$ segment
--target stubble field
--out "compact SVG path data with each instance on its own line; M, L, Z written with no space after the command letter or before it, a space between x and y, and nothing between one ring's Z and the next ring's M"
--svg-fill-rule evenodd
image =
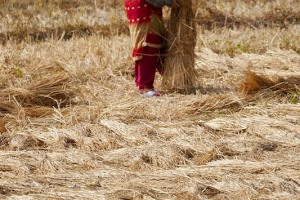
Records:
M5 0L0 2L0 172L0 199L113 199L132 200L176 199L180 200L215 199L300 199L300 24L300 2L296 0L257 0L195 1L196 19L198 26L196 69L200 75L194 94L188 95L173 93L157 98L143 98L139 96L134 84L130 40L122 1L82 0L69 0L46 1L30 0L21 1ZM161 76L156 75L156 88L161 90ZM167 16L170 10L164 9Z

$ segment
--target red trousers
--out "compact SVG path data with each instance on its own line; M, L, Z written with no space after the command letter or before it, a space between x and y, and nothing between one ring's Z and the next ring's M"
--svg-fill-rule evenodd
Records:
M143 47L143 55L142 59L135 61L135 82L139 90L148 89L154 89L154 82L156 70L160 72L162 71L162 68L160 56L160 49L158 48L153 48L146 46L147 47Z

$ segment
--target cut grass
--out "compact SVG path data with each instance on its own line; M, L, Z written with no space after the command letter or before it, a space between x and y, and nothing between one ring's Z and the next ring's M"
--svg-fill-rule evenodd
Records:
M0 12L1 18L0 42L4 44L7 40L22 41L36 41L55 38L69 39L74 36L86 36L98 34L107 36L124 33L128 34L128 30L126 26L126 19L123 7L123 3L114 1L106 2L97 0L81 1L71 1L61 0L46 3L42 1L29 0L21 2L20 1L2 1L3 6ZM299 24L300 18L299 2L295 0L281 3L268 1L264 3L257 1L246 2L238 0L238 2L232 1L227 1L223 2L217 1L212 1L208 3L204 1L198 1L195 3L196 15L196 22L202 27L211 31L217 30L222 27L229 28L242 27L247 28L251 27L255 29L263 27L272 28L288 29L290 24ZM227 51L232 54L241 51L254 51L254 49L241 41L237 44L232 45L228 45ZM299 38L288 37L286 43L282 48L285 46L292 46L295 51L300 52L299 45L293 45ZM244 9L244 12L239 12Z
M300 166L299 148L300 143L299 108L297 82L275 91L259 87L252 96L262 93L268 94L252 100L235 92L235 87L243 77L246 70L265 75L271 84L277 81L276 77L299 77L300 57L293 49L293 45L286 45L282 38L299 32L299 26L289 22L288 26L283 29L268 27L261 29L238 27L228 29L224 27L203 31L196 46L196 69L202 82L194 95L167 94L158 98L139 98L134 83L129 34L111 34L105 35L97 34L87 37L78 36L65 40L55 37L34 42L25 39L21 42L7 41L5 46L0 45L0 88L2 92L12 89L20 94L6 98L8 104L0 100L0 198L27 199L176 199L184 200L197 199L299 199L300 187L299 165ZM234 10L235 15L239 12L247 15L253 11L247 7L279 3L283 1L227 0L225 1L199 1L210 5L219 4L219 9L227 12L228 4L233 5L238 4ZM215 39L232 40L232 46L237 46L238 50L230 57L226 51L227 46L220 41L219 46L210 44ZM70 92L64 104L56 105L54 99L61 93ZM55 80L57 73L66 74L68 78L61 82ZM32 30L31 21L24 18L24 27ZM155 83L159 90L161 81L158 75ZM290 39L290 44L298 44L293 35ZM297 2L288 0L284 6ZM262 36L262 32L273 37ZM55 27L65 27L62 23ZM248 36L256 36L254 41ZM48 97L54 97L50 103ZM95 3L106 3L96 0ZM109 1L118 4L123 2ZM81 0L77 4L85 3Z
M219 54L225 54L229 55L233 57L242 53L246 53L263 54L270 50L278 48L285 50L292 50L298 53L300 52L300 34L299 36L300 29L300 25L289 25L286 29L276 28L262 28L258 29L248 28L230 29L224 28L217 28L213 30L205 30L199 35L200 39L198 39L200 46L204 46L211 49L215 52Z

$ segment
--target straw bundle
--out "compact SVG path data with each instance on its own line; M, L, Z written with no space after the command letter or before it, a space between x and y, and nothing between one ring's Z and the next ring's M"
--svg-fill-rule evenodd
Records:
M9 107L9 103L14 99L21 103L25 106L34 106L36 105L54 107L52 106L57 106L57 103L69 103L70 99L74 93L70 88L70 81L68 76L64 74L57 74L59 75L44 78L36 82L30 83L23 88L16 88L12 87L4 89L0 93L0 99L3 105L1 107L8 110L9 109L4 107ZM4 104L5 101L8 104Z
M30 104L53 107L52 106L56 107L59 102L60 106L65 106L69 104L74 94L74 92L71 88L70 80L68 75L64 74L57 74L57 75L49 77L47 77L41 80L31 84L26 88L31 94L30 98L28 99Z
M9 87L4 89L0 91L0 112L5 113L17 113L24 112L27 116L36 117L44 116L52 113L52 107L58 107L56 106L64 107L68 106L72 100L75 94L74 90L71 86L71 82L69 76L63 72L58 74L43 78L35 82L30 83L23 87Z
M195 69L195 55L194 51L196 44L196 25L194 19L194 12L192 8L192 0L176 0L180 6L177 8L172 8L171 14L171 18L168 24L169 33L167 38L168 44L168 50L164 66L164 71L162 83L164 88L167 90L189 93L192 92L194 86L197 78L197 73Z
M272 79L268 77L263 75L259 75L251 71L247 71L245 74L245 77L243 81L240 85L239 87L241 92L246 95L250 95L260 91L262 90L266 90L278 93L279 94L287 94L292 92L296 92L300 91L300 77L293 76L285 78L286 77L277 77L276 79L272 80Z

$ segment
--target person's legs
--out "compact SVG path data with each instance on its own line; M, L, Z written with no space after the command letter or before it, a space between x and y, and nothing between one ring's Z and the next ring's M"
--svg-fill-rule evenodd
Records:
M159 49L155 48L147 47L147 46L143 48L143 57L141 60L137 60L135 63L135 82L139 90L150 90L154 89L154 85L153 87L154 82L156 69L158 66L158 59Z

